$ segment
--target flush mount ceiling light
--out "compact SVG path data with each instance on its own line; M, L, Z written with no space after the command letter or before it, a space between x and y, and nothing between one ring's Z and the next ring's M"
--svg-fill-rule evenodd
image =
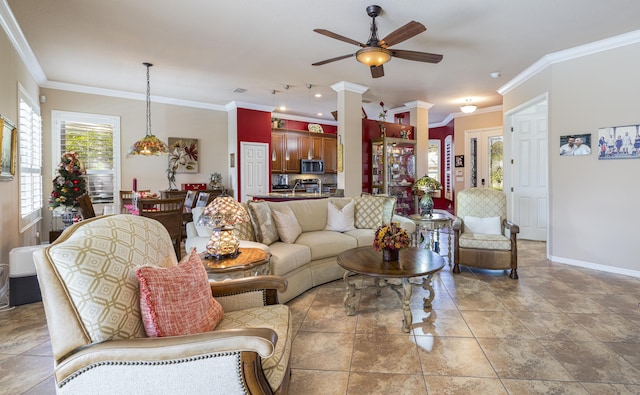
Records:
M466 99L465 104L462 106L460 108L463 113L465 113L469 114L474 112L477 108L477 106L473 104L471 99Z
M146 67L147 84L146 101L146 132L144 137L136 142L129 148L128 155L158 156L164 154L168 154L169 150L166 144L151 133L151 128L150 83L150 75L149 70L152 64L146 62L142 64Z

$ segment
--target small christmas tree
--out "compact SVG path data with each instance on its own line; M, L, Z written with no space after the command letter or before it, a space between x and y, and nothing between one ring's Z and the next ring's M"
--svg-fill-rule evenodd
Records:
M70 151L63 154L57 170L58 175L52 180L53 184L53 189L49 201L50 211L59 206L73 207L78 205L77 199L86 192L86 181L83 176L86 171L76 152Z

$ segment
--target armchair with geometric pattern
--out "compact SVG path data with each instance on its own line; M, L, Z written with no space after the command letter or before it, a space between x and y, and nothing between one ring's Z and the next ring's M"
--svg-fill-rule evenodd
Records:
M518 279L517 268L517 242L516 237L519 232L519 226L507 220L506 196L504 192L485 188L470 188L458 192L456 198L456 218L453 224L454 236L454 273L460 273L459 265L495 270L504 270L511 269L509 277L513 279Z
M147 394L160 393L183 394L210 393L233 394L264 394L287 393L290 374L289 363L293 336L291 314L288 307L277 303L277 292L286 290L286 280L278 276L258 276L218 282L209 281L203 266L195 253L178 263L168 233L162 224L150 218L121 214L102 216L82 221L69 227L54 243L34 254L53 352L56 393L90 394L94 393ZM191 286L175 285L180 280L184 284L199 284L199 298L216 305L218 316L212 330L194 331L183 334L152 332L150 338L148 326L162 315L149 315L150 308L159 309L155 304L160 299L177 316L195 311L195 292ZM149 299L152 276L143 279L141 272L161 273L167 286L187 296L182 298ZM196 274L186 281L172 273L181 273L183 265L189 265ZM175 309L177 302L186 299L187 305L185 309Z

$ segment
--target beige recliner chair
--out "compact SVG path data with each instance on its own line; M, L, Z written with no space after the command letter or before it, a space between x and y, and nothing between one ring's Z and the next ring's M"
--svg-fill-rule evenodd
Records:
M172 242L164 226L152 219L130 215L111 215L85 220L70 227L54 243L35 254L38 278L40 284L54 356L57 393L92 394L104 393L117 394L196 394L200 393L241 394L287 393L290 373L289 363L293 333L291 315L288 306L277 304L277 292L286 290L286 280L276 276L263 276L211 283L212 294L224 309L224 316L213 331L191 335L151 338L146 336L140 310L138 281L134 269L139 265L172 266L177 264Z
M506 219L507 210L506 201L506 196L504 192L485 188L470 188L457 193L456 202L456 218L453 224L453 229L455 233L454 248L454 273L460 273L459 265L469 266L494 270L501 269L511 269L509 277L513 279L518 279L517 268L517 246L516 237L520 227Z

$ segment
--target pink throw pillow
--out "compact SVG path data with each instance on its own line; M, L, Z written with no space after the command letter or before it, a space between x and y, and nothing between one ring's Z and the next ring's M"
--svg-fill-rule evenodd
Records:
M213 298L206 271L200 258L195 249L176 266L165 268L146 266L138 268L136 272L140 285L140 306L144 327L148 337L158 337L173 336L200 333L213 330L223 317L223 307Z

